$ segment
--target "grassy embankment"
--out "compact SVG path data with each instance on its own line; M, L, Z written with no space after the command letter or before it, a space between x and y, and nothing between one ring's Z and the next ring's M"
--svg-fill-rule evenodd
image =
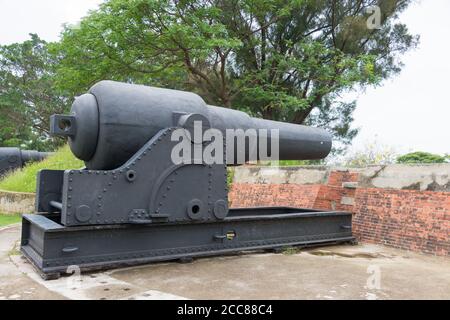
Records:
M0 190L19 192L27 192L34 193L36 188L36 176L38 172L43 169L48 169L61 170L74 168L76 169L84 166L83 162L75 158L71 152L68 146L64 146L53 155L40 162L32 163L26 166L21 170L16 170L8 175L0 181Z
M25 192L34 193L36 188L36 176L38 172L43 169L50 169L61 170L73 168L79 168L83 167L83 162L75 158L66 145L55 153L55 154L40 162L30 164L26 166L21 170L17 170L8 174L5 178L0 181L0 190L16 192ZM20 222L21 218L20 214L8 215L0 213L0 227Z

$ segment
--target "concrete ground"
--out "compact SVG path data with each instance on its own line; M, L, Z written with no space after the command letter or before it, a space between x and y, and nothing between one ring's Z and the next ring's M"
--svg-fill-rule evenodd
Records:
M336 246L311 249L297 252L293 250L280 254L258 253L200 259L188 264L181 264L176 262L162 263L83 275L74 275L50 281L44 281L37 275L32 267L17 251L17 245L20 235L20 226L16 225L0 230L0 299L259 299L450 299L450 259L446 257L432 257L374 245Z

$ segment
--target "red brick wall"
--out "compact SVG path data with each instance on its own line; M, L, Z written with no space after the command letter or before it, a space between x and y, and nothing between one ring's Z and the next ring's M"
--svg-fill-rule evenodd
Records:
M237 183L232 185L229 195L229 199L231 206L236 208L241 207L281 206L303 207L310 208L314 207L315 200L321 187L320 185L309 185L287 184L241 184Z
M388 245L398 248L439 255L450 255L450 194L443 192L373 189L358 189L356 193L353 224L355 233L361 241Z
M327 185L269 184L233 184L229 197L232 207L283 206L349 211L354 213L353 224L354 234L360 241L385 245L408 250L439 255L450 255L450 192L441 192L364 188L351 189L342 187L343 182L354 182L358 181L357 173L341 171L335 171L330 174Z
M331 172L328 178L328 183L326 183L330 186L334 186L341 187L344 182L357 182L359 177L358 178L358 173L354 172L344 171L334 171L332 172Z

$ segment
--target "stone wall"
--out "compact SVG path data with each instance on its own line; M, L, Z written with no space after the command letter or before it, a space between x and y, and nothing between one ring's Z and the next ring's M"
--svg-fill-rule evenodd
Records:
M238 183L279 184L327 184L331 172L340 172L341 175L346 172L357 176L357 183L359 187L370 188L388 188L406 190L435 191L450 191L450 163L444 164L416 165L402 165L370 166L362 168L349 168L317 166L291 167L268 167L248 166L236 167L234 175L234 181Z
M352 169L317 167L289 167L285 168L239 167L235 169L234 179L229 198L232 207L273 206L283 206L302 207L329 210L349 211L354 213L353 223L355 235L360 241L381 244L408 250L438 255L450 255L450 191L449 187L450 163L441 165L409 166L402 165L382 166Z
M28 193L12 192L0 190L0 214L5 214L30 213L34 211L35 193Z

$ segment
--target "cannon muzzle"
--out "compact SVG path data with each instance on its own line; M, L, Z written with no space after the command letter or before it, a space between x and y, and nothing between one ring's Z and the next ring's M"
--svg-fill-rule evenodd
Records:
M123 164L160 130L171 127L179 127L186 115L196 115L198 119L204 119L210 128L217 129L224 133L228 130L256 130L259 139L259 130L267 130L269 137L272 130L277 130L279 142L279 160L290 160L322 159L330 153L332 143L330 134L322 129L280 122L254 118L243 112L231 109L207 105L202 98L193 93L110 81L101 81L92 87L88 93L77 98L73 104L70 115L53 115L51 121L51 132L56 135L67 136L73 155L85 161L87 169L98 170L109 170L117 168ZM234 160L226 160L228 165L239 164ZM227 154L231 147L227 145Z

